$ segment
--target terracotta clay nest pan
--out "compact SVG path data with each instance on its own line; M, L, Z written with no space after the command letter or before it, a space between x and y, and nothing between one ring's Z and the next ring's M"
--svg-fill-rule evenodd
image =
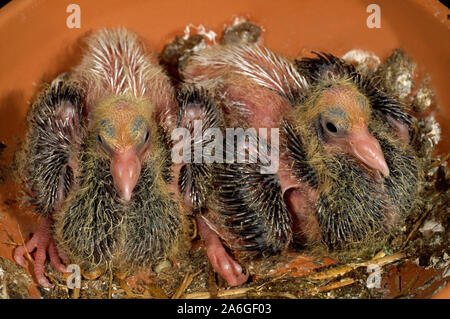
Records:
M149 49L158 53L177 35L183 34L187 25L202 26L219 34L238 17L244 18L263 28L263 44L274 51L289 57L300 57L313 51L328 52L340 57L354 48L372 52L384 62L396 48L402 48L417 65L415 81L428 75L434 95L431 112L441 127L441 140L434 155L446 155L450 150L450 94L448 89L450 64L450 51L448 9L437 1L426 0L396 1L376 1L380 8L381 28L369 28L367 24L369 1L291 1L232 0L228 1L159 1L77 1L80 10L80 28L70 28L67 23L69 1L48 1L16 0L0 9L0 40L2 44L0 66L0 285L6 285L7 289L0 289L0 294L6 292L10 298L77 297L108 298L108 285L86 283L78 293L58 285L59 292L38 289L29 268L24 270L13 263L12 253L17 244L27 240L35 230L37 218L19 206L17 185L11 179L11 162L26 132L26 114L40 84L68 71L81 60L81 40L86 34L100 28L122 26L137 33L144 39ZM361 285L357 278L364 270L354 268L353 273L339 272L334 259L324 258L318 263L306 255L295 256L266 276L255 276L254 282L260 281L258 288L248 284L235 293L235 297L276 297L297 298L314 296L325 297L414 297L419 298L450 297L448 282L448 249L445 266L436 267L426 266L395 254L391 262L386 262L381 290L371 295L358 293ZM225 296L220 286L213 292L203 291L211 271L204 256L195 262L205 269L189 267L197 271L194 276L180 270L170 277L173 281L160 289L161 284L133 276L126 279L126 287L120 291L126 297L163 297L175 294L189 298L193 294L200 297ZM330 286L300 286L301 279L312 273L320 273L321 269L336 271ZM297 289L290 289L287 281L276 283L287 278L299 279ZM112 284L117 296L123 284L114 279ZM264 294L264 287L272 286L271 294ZM189 284L181 290L183 279Z

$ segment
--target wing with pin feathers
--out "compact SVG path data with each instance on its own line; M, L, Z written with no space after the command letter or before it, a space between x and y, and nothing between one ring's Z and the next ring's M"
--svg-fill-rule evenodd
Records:
M19 164L19 171L31 194L29 200L30 204L37 206L36 210L46 216L54 210L54 206L65 198L73 183L74 177L73 167L69 164L80 143L82 127L81 123L82 117L82 91L77 82L71 80L69 74L62 74L46 87L34 104L28 116L29 130L25 142L24 150L26 155Z
M286 146L286 153L289 158L293 161L293 165L291 169L292 175L296 177L300 183L306 183L313 188L317 188L318 184L318 178L317 174L313 169L308 163L305 152L303 144L301 139L295 132L291 124L287 120L282 120L281 124L282 132L284 138L284 142Z
M193 87L195 86L185 85L180 91L178 95L178 99L180 107L178 114L177 127L184 128L188 130L189 137L184 148L189 153L183 154L184 162L181 168L178 183L183 196L188 196L192 204L193 212L198 213L206 203L206 198L212 175L212 166L205 163L202 152L198 153L197 149L202 150L208 141L203 138L205 132L209 129L220 129L223 125L223 121L219 107L213 97L207 90Z
M244 163L224 163L215 167L213 187L215 191L214 202L211 206L218 217L214 218L221 228L227 231L233 240L226 242L234 250L244 250L255 256L269 256L285 249L292 239L291 219L288 209L283 199L281 188L277 174L269 174L263 169L269 161L267 154L260 152L252 153L249 146L240 147L238 139L227 140L227 143L232 143L234 147L227 147L225 152L232 152L236 159L241 155L247 156ZM249 135L248 144L258 145L263 143L266 148L266 142L254 135Z
M291 237L289 212L282 199L282 194L276 174L264 174L262 167L270 163L268 158L261 159L262 153L237 154L247 150L250 144L266 143L254 135L249 136L246 147L239 147L239 138L227 139L225 133L221 110L217 104L218 100L205 89L199 89L186 86L179 96L181 108L179 119L179 126L188 128L193 138L200 131L195 126L194 120L202 120L201 131L203 138L208 129L219 129L224 140L221 145L221 150L216 149L221 160L215 162L204 157L196 161L194 152L197 144L204 150L210 141L206 138L191 140L191 162L185 164L181 170L179 181L180 188L184 195L190 197L195 213L199 213L202 208L209 208L208 216L220 235L232 249L252 251L258 254L272 254L285 248ZM223 163L228 158L237 158L241 155L249 156L245 163ZM260 147L266 149L267 144ZM226 240L231 237L231 241Z

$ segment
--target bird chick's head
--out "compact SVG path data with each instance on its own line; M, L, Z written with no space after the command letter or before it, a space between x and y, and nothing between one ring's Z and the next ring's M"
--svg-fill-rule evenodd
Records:
M358 162L376 175L380 172L383 177L389 176L389 169L384 157L383 152L378 141L369 131L368 127L371 114L371 109L368 99L358 91L356 87L350 83L343 82L339 82L320 89L315 95L311 115L312 124L314 123L320 140L322 141L325 151L331 154L346 154L352 156Z
M151 108L143 101L136 100L136 98L120 97L114 97L101 103L94 113L94 129L97 135L97 144L100 151L110 159L110 171L114 181L115 186L122 199L129 201L132 195L133 190L137 183L141 172L141 165L151 148L151 142L153 134L151 122Z

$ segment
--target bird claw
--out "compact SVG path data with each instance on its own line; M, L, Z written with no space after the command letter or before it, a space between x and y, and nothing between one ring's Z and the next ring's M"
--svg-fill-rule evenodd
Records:
M206 248L206 253L214 270L224 279L225 279L230 286L238 286L244 284L247 280L249 276L248 274L244 274L242 268L237 261L227 253L217 234L200 218L197 218L198 226L198 232L205 242Z
M36 250L34 261L34 273L39 284L47 289L53 285L49 282L44 273L44 265L47 258L47 252L51 263L59 272L66 272L66 268L61 261L67 262L68 260L67 256L58 249L51 233L51 220L48 218L42 218L37 231L33 235L31 239L25 244L16 248L14 252L14 260L21 266L26 268L25 257L32 261L30 253Z
M238 286L244 284L248 279L249 275L243 273L242 267L225 251L224 247L220 243L220 247L215 246L211 246L207 247L207 254L210 261L215 271L224 279L225 279L230 286Z

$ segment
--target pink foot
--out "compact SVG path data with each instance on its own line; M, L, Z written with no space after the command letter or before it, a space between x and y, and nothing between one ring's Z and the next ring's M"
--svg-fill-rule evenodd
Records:
M29 241L25 245L17 247L14 252L14 260L20 265L25 268L26 266L25 260L27 252L32 253L35 249L36 251L34 262L34 273L39 284L44 287L50 287L52 286L44 274L44 265L47 258L47 251L51 263L59 272L66 272L66 268L61 261L68 262L67 256L58 250L53 238L51 229L52 223L51 219L47 218L41 218L39 226L37 230Z
M243 269L226 251L216 233L206 224L204 220L201 217L197 218L198 230L201 237L205 242L207 255L215 271L224 279L225 279L230 286L238 286L243 284L247 281L249 274L243 274Z

